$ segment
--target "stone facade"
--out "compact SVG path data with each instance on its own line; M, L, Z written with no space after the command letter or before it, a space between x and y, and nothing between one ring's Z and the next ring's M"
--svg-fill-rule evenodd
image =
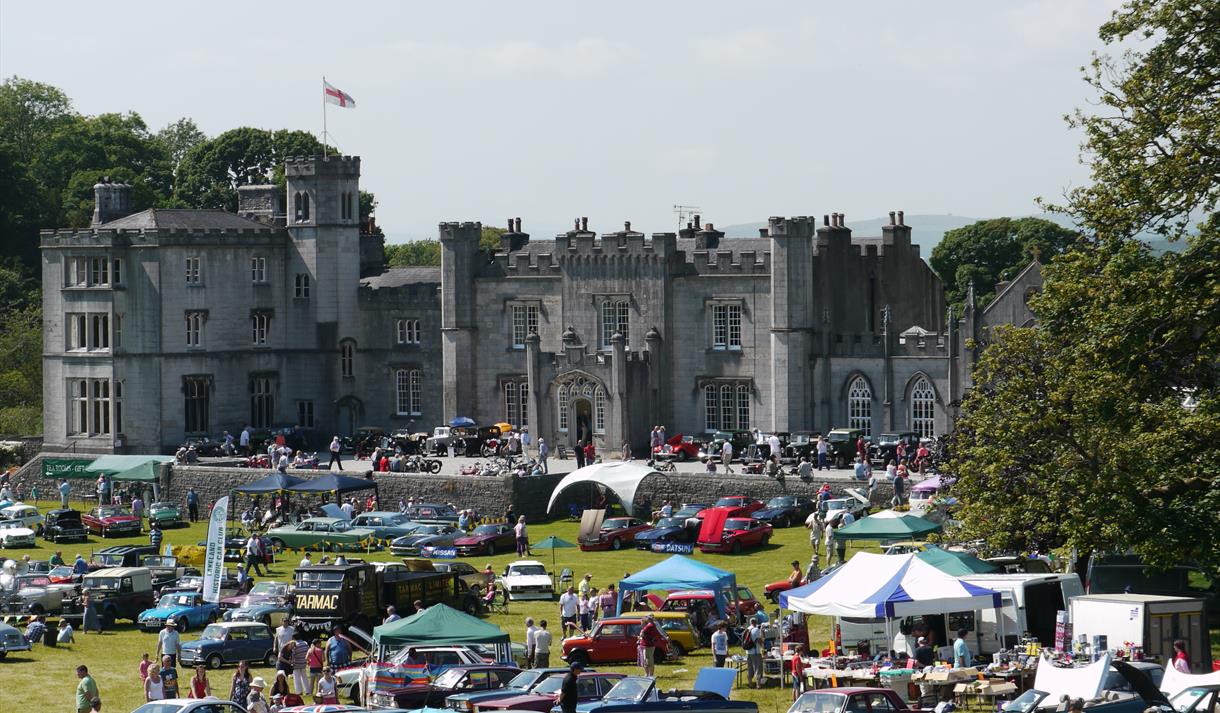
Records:
M774 218L756 239L730 239L697 217L680 233L593 232L584 218L553 240L531 240L514 218L497 251L481 251L479 223L441 223L441 267L384 269L382 238L358 223L359 157L315 156L287 160L285 190L267 184L241 186L237 215L213 210L151 210L131 215L130 186L99 182L94 226L87 230L43 231L42 240L44 299L44 424L47 449L81 452L167 452L189 437L242 429L298 426L315 430L317 444L365 425L422 431L462 415L486 424L506 420L558 445L586 440L616 452L625 441L643 453L652 424L665 424L670 433L701 434L717 430L821 431L843 426L938 435L949 430L973 355L958 334L975 335L1011 312L1006 294L981 313L972 307L961 323L946 312L941 284L922 258L899 211L877 237L853 237L842 216Z

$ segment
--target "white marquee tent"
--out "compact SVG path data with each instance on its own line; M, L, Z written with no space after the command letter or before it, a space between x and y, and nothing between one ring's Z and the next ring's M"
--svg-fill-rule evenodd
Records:
M548 513L562 492L573 485L586 482L600 485L615 493L628 513L634 515L634 497L640 482L647 476L658 473L655 469L636 462L615 461L593 464L573 471L562 478L552 492L547 508Z

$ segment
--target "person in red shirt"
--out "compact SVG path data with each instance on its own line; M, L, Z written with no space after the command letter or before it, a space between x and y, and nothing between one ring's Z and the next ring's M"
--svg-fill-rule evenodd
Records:
M797 644L793 652L791 663L791 673L793 684L793 700L799 698L805 690L805 671L807 667L803 659L804 649L804 644Z
M645 620L640 633L640 664L643 668L646 676L655 676L656 649L664 643L664 636L657 625L654 617L650 614Z
M586 466L595 463L595 447L590 439L585 446L584 450Z

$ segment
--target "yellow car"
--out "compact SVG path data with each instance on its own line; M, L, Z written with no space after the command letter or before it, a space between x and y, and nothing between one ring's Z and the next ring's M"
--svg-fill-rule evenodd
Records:
M683 612L627 612L622 614L621 618L643 618L651 614L655 617L657 623L670 640L670 650L672 656L680 656L701 646L700 635L695 629L687 613Z

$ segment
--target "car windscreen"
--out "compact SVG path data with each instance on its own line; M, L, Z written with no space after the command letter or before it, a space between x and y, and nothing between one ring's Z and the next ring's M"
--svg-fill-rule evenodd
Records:
M227 629L224 627L213 624L206 627L200 636L200 639L211 640L220 640L224 639Z
M451 669L440 674L434 681L435 686L441 688L455 688L461 680L465 672L459 669Z
M751 524L751 520L747 519L732 518L725 521L724 525L724 529L729 530L745 530L750 529Z
M103 507L97 509L97 517L107 517L130 516L131 512L123 508L115 507Z
M506 687L517 689L528 689L540 678L541 673L537 671L523 671L510 680Z
M510 575L524 575L528 576L533 575L546 575L545 567L541 565L515 565L510 567L509 572Z
M604 521L602 524L601 529L605 530L622 529L630 527L632 524L630 519L626 518L613 518Z
M789 713L834 713L842 707L844 702L844 696L840 694L814 692L801 695L789 710Z
M107 567L115 567L123 565L123 556L119 554L101 554L95 553L92 557L93 561Z
M564 676L552 676L541 683L530 692L537 695L545 695L557 693L562 687Z
M18 588L35 587L45 587L51 584L49 577L42 575L37 576L23 576L18 578L17 581Z
M279 582L261 582L254 585L249 594L272 595L282 595L286 593L287 585Z
M411 535L416 536L434 535L441 534L446 534L448 531L447 527L442 525L425 525L412 530Z
M679 517L672 517L668 518L663 518L657 521L656 527L660 528L677 527L682 528L685 524L685 518Z
M1184 713L1197 703L1202 698L1208 693L1207 689L1202 687L1191 687L1174 696L1170 701L1171 706L1179 713Z
M629 677L620 680L606 695L603 700L635 700L646 694L651 684L650 679L639 677Z
M86 577L81 584L84 589L103 590L118 590L120 583L120 579L116 577Z
M716 501L716 507L735 507L742 504L742 499L735 497L725 497L727 498L722 498Z
M296 582L296 588L300 590L313 590L336 591L341 589L344 577L342 572L330 572L302 571L297 573Z
M494 535L501 532L499 525L482 525L475 529L472 534L477 535Z
M790 496L774 497L767 501L766 506L769 508L777 508L795 505L796 499Z

